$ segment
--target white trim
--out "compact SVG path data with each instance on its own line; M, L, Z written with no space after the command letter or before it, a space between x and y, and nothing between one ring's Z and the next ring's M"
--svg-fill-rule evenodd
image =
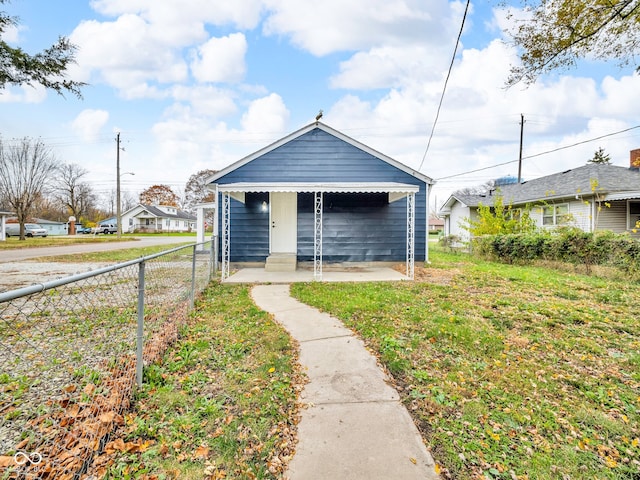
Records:
M323 212L323 192L315 192L314 195L314 267L314 280L322 280L322 263L323 259L322 246Z
M229 277L230 247L230 198L229 193L222 193L222 209L221 213L222 217L222 258L221 281L223 281Z
M407 195L408 194L416 194L419 190L419 186L407 184L391 182L308 182L301 183L295 182L267 182L263 183L255 182L237 182L239 183L222 184L218 184L218 191L223 192L237 193L244 192L296 192L313 193L317 192L330 193L395 193Z
M415 194L407 195L407 236L406 259L406 274L412 281L414 278L415 247Z
M395 167L404 172L429 184L433 184L434 180L427 176L363 144L320 122L314 122L247 156L219 171L204 181L207 183L212 183L216 180L241 167L261 156L317 128L381 160Z

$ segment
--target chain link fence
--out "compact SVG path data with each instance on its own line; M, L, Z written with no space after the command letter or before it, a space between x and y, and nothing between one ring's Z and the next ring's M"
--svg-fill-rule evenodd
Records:
M100 455L112 431L124 422L124 416L132 400L136 383L141 384L144 367L159 360L169 345L177 338L178 330L193 306L196 293L202 291L210 281L215 268L212 242L171 249L158 254L53 281L0 294L0 479L84 479L92 461Z

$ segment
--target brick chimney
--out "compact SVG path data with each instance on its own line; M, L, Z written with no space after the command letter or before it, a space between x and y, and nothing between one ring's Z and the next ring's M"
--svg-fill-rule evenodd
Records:
M640 149L635 149L630 151L630 168L633 170L640 170Z

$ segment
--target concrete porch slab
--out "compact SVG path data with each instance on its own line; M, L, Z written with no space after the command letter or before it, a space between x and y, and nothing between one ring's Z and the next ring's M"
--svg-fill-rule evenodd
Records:
M223 283L248 283L253 284L257 283L280 284L287 284L301 282L310 282L314 281L313 270L299 268L295 271L289 272L269 272L262 268L242 268L231 275ZM324 270L321 281L324 282L364 282L387 281L405 281L410 280L407 276L391 268L385 267L359 267L357 268L348 268L337 270Z

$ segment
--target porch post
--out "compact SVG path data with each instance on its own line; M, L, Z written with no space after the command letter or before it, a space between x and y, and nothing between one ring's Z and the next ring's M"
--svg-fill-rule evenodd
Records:
M197 209L196 233L196 243L201 244L199 243L204 243L205 239L204 215L205 209L204 211L204 206L198 206Z
M414 279L415 242L415 193L410 193L407 197L407 237L406 260L406 274L410 279Z
M221 280L223 281L229 277L230 244L230 196L229 192L223 192L222 195L222 249L222 257Z
M314 204L315 204L314 225L315 225L314 232L314 280L322 280L322 237L323 215L323 192L315 192L314 195L315 199Z

